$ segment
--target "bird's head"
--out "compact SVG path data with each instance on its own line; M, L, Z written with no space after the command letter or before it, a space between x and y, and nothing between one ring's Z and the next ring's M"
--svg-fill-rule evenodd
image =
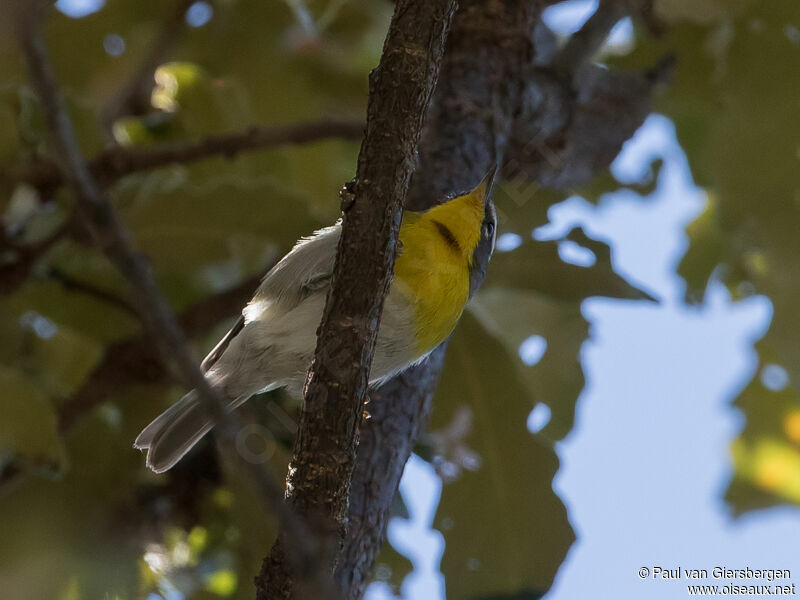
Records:
M469 268L470 278L470 297L477 291L486 276L489 261L494 250L496 235L497 217L493 199L494 186L497 170L494 166L480 183L471 190L463 194L457 195L424 213L424 218L437 229L439 234L453 251L461 253Z

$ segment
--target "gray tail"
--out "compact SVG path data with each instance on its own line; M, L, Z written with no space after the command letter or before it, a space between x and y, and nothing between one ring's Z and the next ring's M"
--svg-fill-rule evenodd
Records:
M134 443L134 447L141 450L147 450L146 465L156 473L161 473L171 468L213 427L213 422L198 400L196 392L191 391L155 419L139 434ZM231 401L228 409L233 410L245 400L247 396Z

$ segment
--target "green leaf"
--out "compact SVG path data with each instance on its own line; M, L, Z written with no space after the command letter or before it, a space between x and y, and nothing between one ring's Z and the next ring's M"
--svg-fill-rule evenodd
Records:
M544 592L550 587L556 572L574 538L564 507L553 491L551 483L559 464L553 448L534 437L526 428L526 419L532 405L530 393L515 368L513 359L500 342L490 335L473 316L465 314L452 340L434 406L432 430L443 427L461 407L467 406L474 415L472 432L464 441L480 455L480 466L475 472L466 471L454 482L445 485L436 518L436 526L447 540L442 562L449 599L456 600L531 591Z
M20 142L17 130L17 112L11 104L2 97L7 94L2 94L2 90L0 90L0 165L12 164L17 157L17 153L20 152Z
M503 232L511 232L527 238L534 229L548 222L548 210L550 206L562 200L567 196L562 192L546 188L525 180L502 181L497 187L494 198L497 213L498 231Z
M509 252L499 252L494 255L486 285L533 291L559 300L578 301L591 296L604 296L629 299L652 299L649 295L633 286L614 272L610 262L610 254L606 245L589 239L581 232L569 234L575 239L580 239L585 246L590 242L597 259L596 263L590 267L583 267L564 262L559 256L557 242L526 241L518 248Z
M552 442L563 438L572 428L576 401L584 385L584 377L579 358L580 349L588 334L588 324L583 317L578 304L554 300L548 296L527 291L494 287L487 287L481 291L471 303L470 310L480 321L482 325L504 344L509 362L523 375L533 401L546 404L551 410L551 419L539 434ZM519 355L520 345L534 334L543 337L547 345L541 360L533 366L524 365Z
M68 330L73 339L65 340L81 346L77 348L85 359L96 358L97 348L91 347L91 342L110 343L135 335L139 330L139 323L135 316L121 307L108 301L77 290L70 290L59 282L48 280L34 280L25 284L12 296L4 300L0 306L4 306L10 313L18 316L30 311L43 315L60 327ZM115 289L102 279L93 275L89 266L84 262L65 261L61 264L69 264L76 280L93 286L123 300L127 299L126 291L122 289Z
M683 278L687 285L686 296L687 301L702 302L708 282L716 268L726 260L726 239L719 227L719 211L716 200L708 196L705 209L687 228L686 232L689 237L691 251L683 257L678 267L678 274Z
M11 459L27 469L50 474L59 472L64 468L66 460L65 450L57 430L57 419L52 405L41 390L30 380L18 371L0 365L0 413L4 416L0 421L0 458L4 463Z
M754 0L655 0L654 7L656 14L665 21L674 21L687 20L704 24L711 24L729 19L744 10Z

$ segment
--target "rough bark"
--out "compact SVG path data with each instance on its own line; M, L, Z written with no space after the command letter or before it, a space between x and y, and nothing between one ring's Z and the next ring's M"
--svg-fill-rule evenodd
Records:
M307 596L306 581L312 572L324 569L331 573L345 525L351 476L356 455L357 436L367 392L369 373L384 299L390 285L398 233L424 119L435 86L445 42L456 5L455 0L398 0L378 67L371 73L365 137L359 154L356 178L342 193L343 224L332 283L319 331L316 351L306 387L304 403L287 480L287 501L316 528L318 554L313 564L299 565L288 560L289 532L282 528L270 555L264 561L256 583L259 600Z
M669 70L666 62L643 74L609 71L587 64L612 27L626 13L611 2L602 2L599 15L586 24L587 30L559 53L551 32L542 25L539 15L547 2L536 0L463 0L454 18L436 93L429 112L420 152L420 165L416 172L406 208L423 211L437 202L442 195L473 186L495 160L503 167L504 178L542 185L566 187L584 184L601 169L606 168L649 112L653 91ZM405 464L427 419L443 362L446 343L425 362L397 377L372 394L368 408L371 418L363 424L351 494L348 533L335 578L350 599L362 598L384 537L392 502Z
M506 150L509 129L518 110L526 71L533 58L533 29L538 19L541 6L539 2L508 0L499 1L467 0L461 2L453 23L434 100L429 113L408 207L415 210L430 208L446 194L467 189L480 180L491 166ZM371 418L363 424L352 488L348 533L336 577L347 598L357 599L363 595L385 532L392 500L413 445L427 418L443 361L446 343L436 350L428 360L395 378L372 394L368 409Z
M370 418L361 426L356 465L351 487L348 527L343 550L335 574L336 580L346 599L357 599L363 596L377 556L383 543L391 506L406 463L411 454L415 442L427 422L445 355L446 342L424 362L395 377L379 389L371 393L367 408Z

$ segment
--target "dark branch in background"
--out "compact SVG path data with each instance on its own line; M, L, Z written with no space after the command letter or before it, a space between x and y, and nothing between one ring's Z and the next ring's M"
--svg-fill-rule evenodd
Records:
M185 14L195 0L177 0L174 8L163 24L160 31L138 67L105 108L102 115L102 122L109 133L113 124L119 117L126 115L136 115L143 114L150 109L150 93L154 85L153 77L156 69L164 60L166 56L179 38L179 34L185 26Z
M653 10L653 0L600 0L597 10L587 21L582 28L571 36L552 64L552 69L573 82L583 67L587 65L602 47L614 27L620 20L629 15L640 19L651 34L658 35L662 32L662 25L656 21Z
M598 8L581 29L574 33L569 39L553 63L554 70L568 78L574 77L584 65L588 64L601 48L613 28L627 13L626 3L631 5L634 0L600 0Z
M25 5L26 0L18 0L16 6L19 18L18 33L32 83L40 98L63 174L73 188L78 202L79 214L91 227L97 243L131 286L144 327L161 353L163 362L168 364L174 361L185 383L196 390L202 406L215 421L218 440L227 451L234 451L236 436L242 430L235 413L229 412L211 388L188 349L183 333L175 317L160 291L148 266L134 248L130 234L119 219L102 189L95 182L77 143L73 126L62 100L39 28L43 3L36 1ZM244 461L243 465L268 506L273 510L290 540L286 545L286 559L292 566L309 565L320 576L308 578L315 584L309 588L315 599L332 598L329 574L313 567L311 529L282 501L283 487L260 465Z
M352 481L347 535L335 575L336 581L344 591L346 600L358 600L363 596L374 568L375 561L383 544L393 502L404 469L416 441L426 425L432 406L433 398L444 362L446 343L441 346L424 362L395 377L378 390L371 393L367 409L371 418L361 426L356 465Z
M56 268L49 267L46 274L47 279L58 282L66 291L85 295L120 309L130 314L137 315L136 308L132 305L124 298L104 289L80 280Z
M650 31L658 27L652 20L650 0L604 0L582 29L575 33L560 52L543 57L538 49L534 67L525 79L520 116L515 120L509 151L509 158L504 167L504 178L559 189L570 189L589 183L599 171L607 168L625 141L629 139L650 112L652 96L671 76L673 61L667 56L646 72L604 68L590 63L616 23L626 15L643 20Z
M218 156L232 158L242 152L298 144L304 144L329 139L359 140L363 135L363 124L358 122L335 120L318 120L282 126L253 126L244 131L210 136L194 141L154 145L145 148L129 147L113 147L103 152L89 163L91 174L104 185L108 185L129 174L175 164L186 164ZM56 163L41 161L31 168L16 175L15 179L29 184L39 189L56 187L65 182Z
M80 151L72 124L63 104L39 29L42 2L34 2L21 10L20 27L20 40L33 84L42 103L64 178L69 181L75 192L80 215L92 229L98 245L108 256L116 267L128 280L135 293L138 311L149 333L157 343L165 358L174 357L187 384L197 388L209 407L209 411L224 420L225 413L187 350L182 333L166 302L163 298L147 265L134 248L129 232L125 229L104 193L96 183Z
M127 148L116 146L105 151L88 163L92 174L102 185L110 185L126 175L175 164L185 165L205 159L222 156L230 159L242 152L309 143L330 139L360 140L363 135L363 124L359 122L335 120L318 120L282 126L262 127L253 126L242 132L214 135L194 141L155 145L147 148ZM67 235L74 237L79 232L70 218L67 223L48 239L34 246L17 245L4 231L0 235L0 252L6 254L0 268L0 294L9 294L27 280L34 264L52 245ZM9 175L13 180L30 185L48 195L65 181L56 162L40 160L21 172Z
M287 481L287 500L319 529L323 543L319 550L328 569L333 570L335 555L344 533L351 477L355 461L357 438L383 302L390 285L399 228L425 114L435 87L449 26L456 7L456 0L397 0L379 66L370 74L366 132L359 156L356 178L342 193L343 224L332 283L320 327ZM256 582L258 600L295 598L308 574L291 568L285 559L285 549L291 533L282 527L272 551L263 564Z

